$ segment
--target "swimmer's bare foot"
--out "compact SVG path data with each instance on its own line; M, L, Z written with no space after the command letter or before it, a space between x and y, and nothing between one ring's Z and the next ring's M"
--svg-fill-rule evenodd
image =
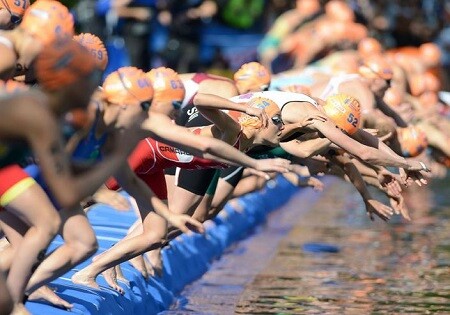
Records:
M130 284L128 278L127 280L123 273L120 265L117 265L114 267L116 271L116 276L117 280L122 282L128 285L129 286Z
M129 263L137 270L138 270L145 279L148 279L149 274L148 273L145 265L143 256L141 255L139 255L129 260Z
M31 313L25 308L24 304L20 303L16 303L18 304L15 304L13 310L10 315L31 315Z
M40 287L29 296L28 300L33 301L39 300L43 300L48 302L57 307L63 308L68 310L72 308L74 306L60 297L49 287L45 285L41 287Z
M152 265L151 264L148 260L148 259L144 257L144 264L146 269L149 276L153 277L155 276L155 272Z
M163 275L162 258L161 253L161 249L155 249L145 254L152 267L155 276L161 277Z
M125 292L122 287L121 288L117 282L116 269L113 267L102 272L102 275L109 286L116 291L122 295L125 293Z
M75 273L71 278L72 282L76 284L84 285L95 289L100 289L99 285L97 284L95 280L96 276L91 276L87 267Z

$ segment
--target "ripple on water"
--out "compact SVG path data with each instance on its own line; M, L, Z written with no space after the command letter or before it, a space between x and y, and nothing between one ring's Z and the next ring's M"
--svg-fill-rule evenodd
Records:
M360 203L355 203L355 198L346 186L341 185L320 202L316 215L320 217L325 211L336 211L334 219L321 224L322 219L305 222L296 227L282 243L277 256L246 290L236 308L237 314L450 314L450 199L450 181L448 178L441 183L434 182L432 186L434 194L424 190L418 199L417 192L411 200L412 213L415 220L411 223L405 223L400 220L394 224L370 223L361 209ZM340 253L309 253L302 250L302 244L311 241L339 245ZM351 196L344 205L345 211L332 203L346 194Z

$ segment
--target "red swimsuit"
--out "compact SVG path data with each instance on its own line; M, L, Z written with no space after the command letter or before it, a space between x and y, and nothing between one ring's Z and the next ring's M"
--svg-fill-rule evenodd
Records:
M165 182L164 169L172 167L178 167L184 169L197 169L220 168L228 168L227 164L194 156L193 155L175 147L159 142L151 138L147 138L139 142L139 143L128 159L128 163L133 170L151 189L160 199L167 199L167 188ZM119 185L112 177L106 184L109 189L118 189ZM201 127L193 130L193 134L199 134ZM234 146L238 148L239 144L240 134Z

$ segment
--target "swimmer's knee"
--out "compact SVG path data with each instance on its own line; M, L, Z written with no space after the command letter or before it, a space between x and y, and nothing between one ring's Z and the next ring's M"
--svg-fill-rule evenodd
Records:
M40 229L44 230L52 236L52 237L57 234L60 228L61 224L61 219L59 215L56 211L51 211L53 212L47 213L46 212L45 217L42 218L41 222L42 223L37 226L35 226L39 229Z
M156 243L161 243L165 235L161 234L162 233L157 233L153 231L149 231L151 232L144 232L143 236L145 240L145 242L147 249L149 249L153 247Z
M98 250L99 246L97 240L94 235L94 237L90 237L86 239L86 238L82 240L78 240L72 244L75 250L80 256L84 257L88 257L92 255Z

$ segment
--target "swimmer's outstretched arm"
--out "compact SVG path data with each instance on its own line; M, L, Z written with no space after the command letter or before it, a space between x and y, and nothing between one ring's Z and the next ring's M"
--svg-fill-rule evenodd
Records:
M343 170L345 174L353 185L357 190L361 196L364 202L366 209L367 214L372 221L374 220L374 214L381 218L382 220L387 221L393 213L393 211L390 207L386 206L378 201L374 199L368 190L363 178L357 168L352 162L349 158L343 155L337 155L331 157L331 162L333 163Z
M287 172L289 167L289 161L282 159L272 159L272 161L264 160L257 160L250 157L224 142L217 139L193 134L185 128L180 126L174 125L172 121L165 115L156 113L152 113L142 126L146 136L150 137L186 151L194 155L202 157L207 159L211 159L228 164L249 167L261 171Z
M268 119L267 115L263 109L256 108L247 106L245 103L236 103L216 95L210 94L198 93L193 100L194 105L196 106L200 113L217 126L222 132L227 131L231 128L239 132L241 128L240 124L222 110L231 110L240 112L257 117L261 120L263 128L268 125Z
M390 117L393 118L398 127L405 128L409 125L390 107L390 106L386 104L382 98L375 96L377 106L385 115Z
M312 139L304 141L293 140L288 142L280 142L280 147L282 147L285 151L294 156L302 158L307 158L320 153L329 148L331 141L326 138L319 138L315 139Z
M343 149L367 163L385 166L391 166L403 168L410 171L417 171L424 170L423 166L420 162L414 161L409 161L404 158L397 155L383 143L379 139L360 129L356 132L363 134L368 139L372 139L371 142L372 146L365 145L353 139L337 129L335 124L328 120L324 122L323 121L315 120L312 125L332 142L339 146ZM378 149L378 147L383 148L383 150Z

